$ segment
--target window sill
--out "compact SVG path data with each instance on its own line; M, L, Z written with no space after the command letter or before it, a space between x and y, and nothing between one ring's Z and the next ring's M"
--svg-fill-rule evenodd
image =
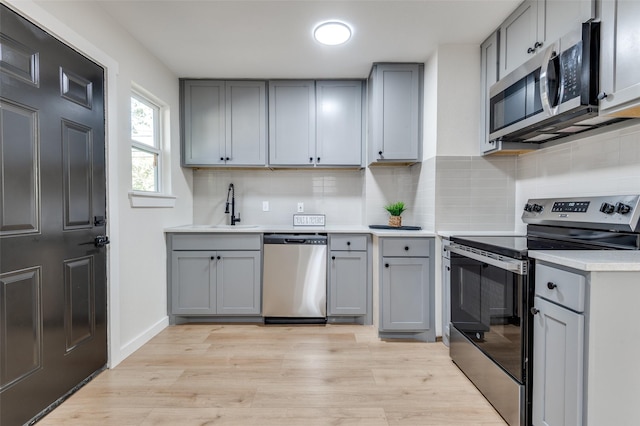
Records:
M129 192L130 205L134 208L171 208L175 207L176 197L171 195L133 191Z

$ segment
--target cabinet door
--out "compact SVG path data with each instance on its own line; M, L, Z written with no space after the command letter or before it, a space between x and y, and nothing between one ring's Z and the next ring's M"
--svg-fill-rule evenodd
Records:
M580 30L581 24L595 17L595 0L575 0L571 1L563 0L538 0L538 6L539 24L537 41L543 43L549 44L557 40L571 31Z
M219 165L225 163L225 87L223 81L192 80L183 81L183 133L183 165Z
M490 109L489 102L490 100L489 93L491 86L497 82L498 78L498 33L494 32L481 46L481 126L480 149L481 153L485 154L494 151L498 148L495 142L489 143L490 123Z
M607 97L600 101L601 114L609 114L623 116L640 116L640 62L640 2L633 0L609 0L601 2L601 90Z
M353 252L331 251L329 278L329 289L330 293L329 304L329 315L367 315L367 252Z
M399 330L404 331L425 330L430 328L429 319L429 265L428 258L395 258L383 257L382 286L381 303L382 307L381 330Z
M267 138L266 127L266 83L261 81L226 81L226 130L225 159L227 165L266 165L266 142Z
M538 18L538 2L535 0L527 0L510 15L500 27L500 70L499 74L500 78L504 77L520 65L527 61L535 52L536 49L535 44L537 40Z
M208 251L172 251L172 274L171 281L172 299L171 303L172 309L172 314L185 315L215 314L216 310L215 272L216 252Z
M533 399L532 404L533 424L537 426L557 426L582 425L584 325L584 316L549 302L539 297L535 297L535 308L540 311L534 316L534 350Z
M269 163L273 165L292 166L311 165L315 164L315 139L316 133L315 124L316 120L315 103L315 81L270 81L269 86Z
M418 161L422 116L421 111L422 93L422 64L376 64L372 76L372 137L370 157L370 162L381 161Z
M260 314L261 303L260 299L261 267L259 251L221 251L217 253L220 258L217 264L217 315L225 315Z
M317 165L346 165L361 166L362 148L362 81L316 81L316 105L317 119L316 156L315 161Z

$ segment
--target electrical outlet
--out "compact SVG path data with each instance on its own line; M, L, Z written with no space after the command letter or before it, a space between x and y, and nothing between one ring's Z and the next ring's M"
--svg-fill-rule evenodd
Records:
M264 212L268 212L269 210L269 201L263 201L262 204L262 211Z
M297 212L299 213L303 213L304 211L304 203L302 202L298 202L297 207Z

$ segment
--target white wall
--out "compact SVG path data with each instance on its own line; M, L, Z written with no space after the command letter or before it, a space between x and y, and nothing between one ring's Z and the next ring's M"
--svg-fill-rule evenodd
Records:
M163 229L168 226L190 222L192 214L191 172L182 170L179 166L179 128L178 79L165 66L147 52L98 6L90 2L44 1L37 2L14 0L9 3L35 22L107 68L108 188L108 229L112 242L109 248L109 338L110 364L114 366L144 343L167 324L166 297L166 256ZM166 144L173 156L165 171L170 173L170 190L177 198L177 207L162 209L131 209L128 197L131 185L129 127L130 94L132 82L139 84L166 104L169 111L169 132Z

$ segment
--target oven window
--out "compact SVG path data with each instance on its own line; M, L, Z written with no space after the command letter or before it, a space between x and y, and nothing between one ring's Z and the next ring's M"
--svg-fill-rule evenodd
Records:
M524 327L526 320L526 277L480 262L452 253L451 262L451 321L453 326L517 380L522 382L524 367L523 357L524 349L523 345Z

